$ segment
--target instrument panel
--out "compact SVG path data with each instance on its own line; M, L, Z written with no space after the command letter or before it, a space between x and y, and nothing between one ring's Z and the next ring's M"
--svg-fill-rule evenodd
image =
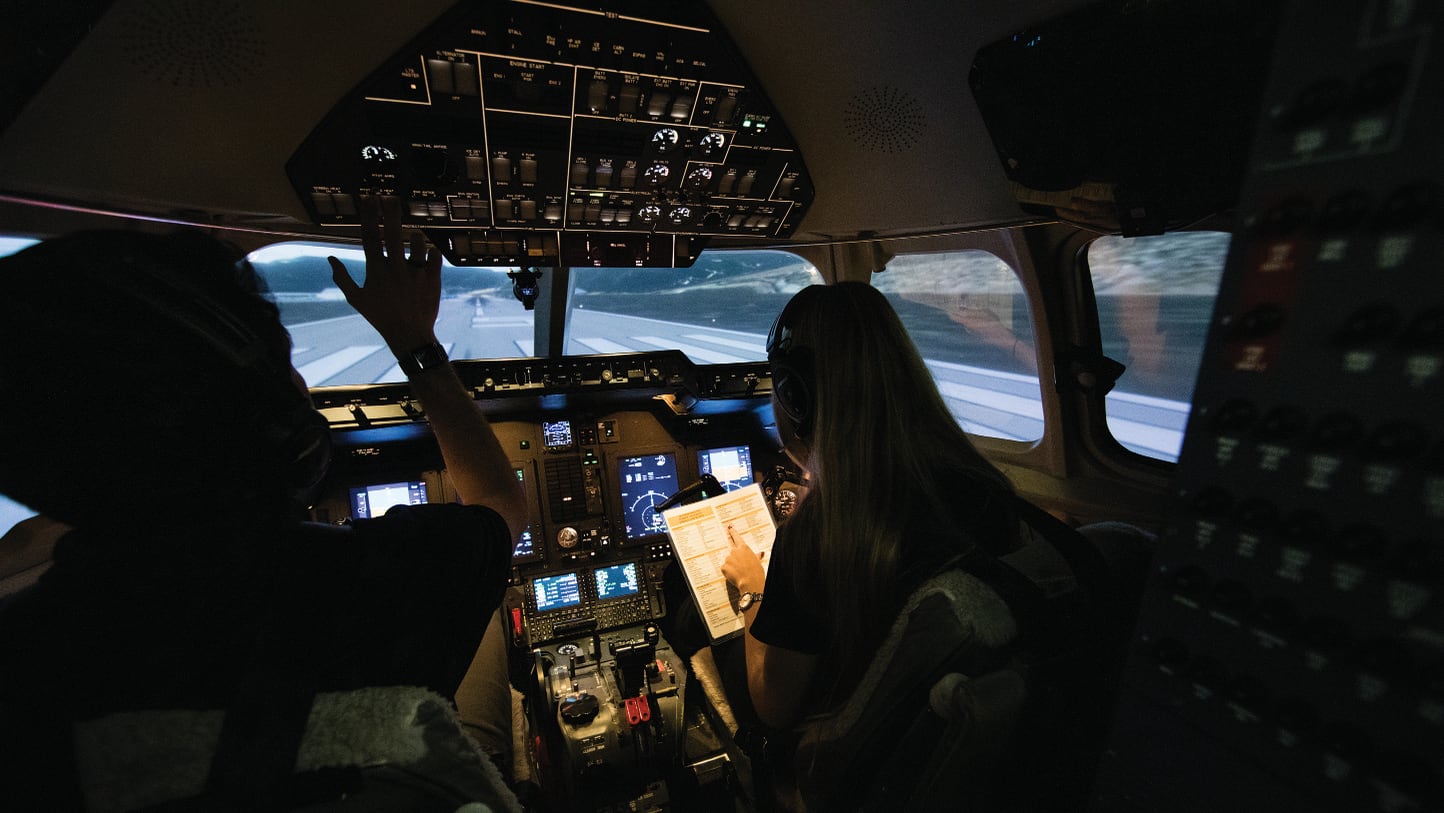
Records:
M400 197L406 225L423 228L453 265L689 267L710 235L777 238L793 234L813 197L811 181L792 136L706 5L611 1L604 8L515 0L505 3L459 4L372 73L334 107L287 163L289 179L315 223L325 226L356 226L358 195Z
M763 481L775 506L789 504L801 479L791 469L775 435L763 365L747 370L696 368L669 356L644 360L618 358L608 362L617 367L644 366L658 371L649 384L628 388L566 371L567 364L586 370L604 362L591 358L548 362L549 375L572 383L562 395L547 385L497 390L496 382L518 377L493 362L458 362L458 371L478 396L526 494L530 518L513 551L511 585L502 608L512 643L526 649L656 621L669 612L661 581L673 554L659 507L664 501L708 473L730 490ZM318 391L314 396L323 414L331 416L338 443L336 470L327 497L313 508L314 520L336 522L379 515L394 505L456 500L420 411L390 384ZM752 382L748 390L725 384L734 379Z

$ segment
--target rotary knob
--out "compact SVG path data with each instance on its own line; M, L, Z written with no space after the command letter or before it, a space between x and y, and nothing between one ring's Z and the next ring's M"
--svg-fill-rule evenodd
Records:
M564 549L569 549L575 547L579 540L579 532L573 527L567 526L560 529L557 533L556 539L558 546Z

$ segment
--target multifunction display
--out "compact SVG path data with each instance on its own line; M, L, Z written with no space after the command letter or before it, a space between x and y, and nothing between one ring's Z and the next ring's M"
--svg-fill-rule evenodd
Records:
M675 455L671 453L659 453L641 456L625 457L619 461L618 480L627 540L634 540L665 533L665 522L656 507L679 489Z
M428 503L426 482L418 481L402 481L390 483L369 485L350 489L351 517L358 519L379 517L385 514L387 510L397 505L415 505Z
M750 450L748 446L743 445L708 449L698 452L698 469L700 474L712 474L727 492L748 485L754 481Z

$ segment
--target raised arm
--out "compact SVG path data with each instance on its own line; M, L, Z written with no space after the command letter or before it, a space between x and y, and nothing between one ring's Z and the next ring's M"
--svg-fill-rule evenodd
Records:
M448 362L417 364L414 357L437 345L434 327L439 310L441 291L441 255L418 231L411 234L408 260L407 239L400 224L399 203L394 199L361 201L362 239L366 262L365 285L358 285L338 258L330 257L334 280L350 304L376 329L406 371L414 394L424 407L452 481L463 503L487 505L502 515L515 540L527 522L523 492L506 455L491 426Z

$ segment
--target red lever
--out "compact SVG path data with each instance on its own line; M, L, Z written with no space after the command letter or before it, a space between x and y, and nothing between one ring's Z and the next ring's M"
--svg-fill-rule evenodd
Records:
M629 724L635 726L639 724L650 720L650 706L645 697L634 697L625 699L625 707Z

